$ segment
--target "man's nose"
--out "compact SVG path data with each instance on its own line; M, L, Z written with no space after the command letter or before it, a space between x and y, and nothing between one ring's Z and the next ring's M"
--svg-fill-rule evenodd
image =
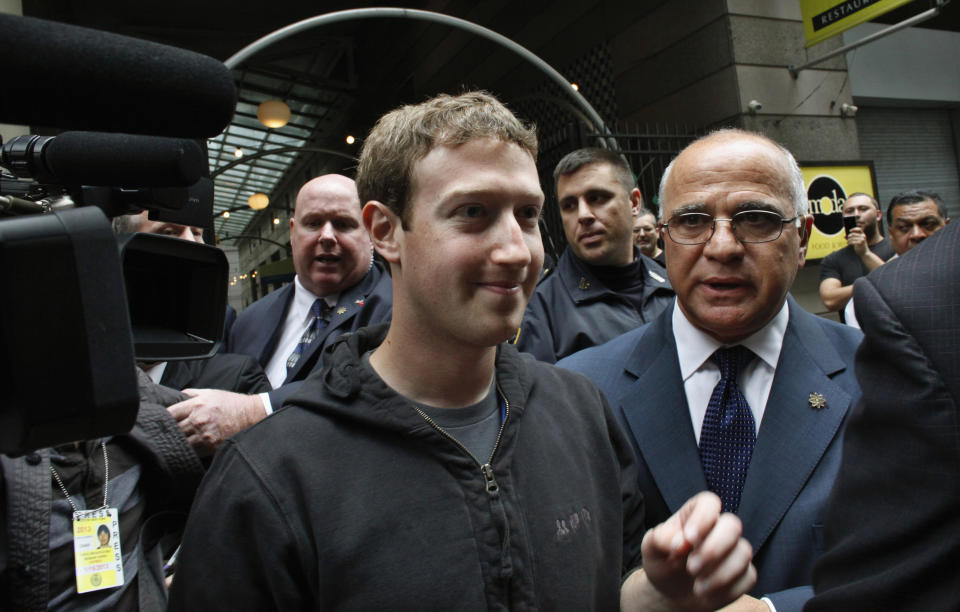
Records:
M523 231L516 219L511 215L505 215L503 220L497 224L494 247L491 253L491 258L495 263L506 265L524 266L531 262L532 256L531 250L528 244Z
M320 229L318 241L323 242L337 241L336 233L333 227L332 223L328 222L322 225Z
M709 256L716 259L725 259L739 255L742 251L742 244L737 238L733 230L733 222L728 219L714 219L714 233L704 246L704 253Z
M590 207L585 198L578 198L578 220L582 223L587 223L592 222L595 218L592 208Z

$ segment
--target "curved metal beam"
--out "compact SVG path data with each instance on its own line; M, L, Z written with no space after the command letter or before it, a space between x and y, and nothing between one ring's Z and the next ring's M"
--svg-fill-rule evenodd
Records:
M356 162L357 158L345 153L331 149L305 146L301 147L280 147L272 149L261 150L253 154L244 156L228 163L221 167L211 172L210 178L214 179L220 174L232 168L242 164L251 162L267 155L298 151L320 152L341 157Z
M573 115L586 124L591 131L596 132L598 131L590 119L577 107L566 100L553 96L537 94L529 94L513 99L514 104L530 101L542 101L554 104Z
M239 234L239 235L223 237L223 238L217 237L218 241L231 240L239 240L243 239L252 240L259 240L273 244L282 248L289 254L292 252L289 244L285 244L274 240L254 235L244 234Z
M602 136L609 133L601 117L584 97L571 87L570 82L551 66L529 50L497 32L463 19L426 10L381 7L343 10L308 18L281 28L251 43L226 60L225 65L230 69L238 68L242 63L259 51L290 36L321 26L346 21L380 18L390 18L411 19L438 23L467 31L492 41L519 55L544 73L572 98L574 103L579 106L590 119L598 135ZM610 137L600 142L615 150L619 149L614 138Z

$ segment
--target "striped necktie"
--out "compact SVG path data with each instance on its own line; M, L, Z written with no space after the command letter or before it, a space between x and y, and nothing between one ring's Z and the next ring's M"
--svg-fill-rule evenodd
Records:
M317 337L319 330L323 329L328 323L327 318L330 308L326 301L321 298L317 298L310 308L312 317L307 327L298 343L288 358L287 363L287 369L288 373L293 369L306 349Z

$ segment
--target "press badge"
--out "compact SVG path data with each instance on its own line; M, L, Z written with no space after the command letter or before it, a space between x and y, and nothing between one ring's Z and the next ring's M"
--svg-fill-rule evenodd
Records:
M124 581L118 522L118 510L114 508L103 508L95 510L79 511L73 513L73 523L77 593L84 593L123 585Z

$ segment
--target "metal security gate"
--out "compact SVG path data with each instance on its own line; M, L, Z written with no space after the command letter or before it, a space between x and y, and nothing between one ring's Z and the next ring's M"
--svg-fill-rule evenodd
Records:
M706 132L702 130L680 125L648 124L608 125L609 135L616 143L620 151L626 158L636 178L636 183L643 196L645 205L655 213L659 213L657 194L660 179L666 166L685 146ZM584 147L598 146L598 137L581 124L569 124L563 129L551 135L541 136L539 162L541 182L545 190L547 200L541 225L546 252L556 258L562 253L566 243L556 199L555 187L552 174L554 168L562 157L573 150Z
M891 197L901 191L915 189L930 189L940 194L946 204L951 218L960 217L960 179L958 175L957 145L951 120L951 111L944 109L888 108L868 108L860 108L856 120L862 159L873 160L878 188L878 199L885 213Z

